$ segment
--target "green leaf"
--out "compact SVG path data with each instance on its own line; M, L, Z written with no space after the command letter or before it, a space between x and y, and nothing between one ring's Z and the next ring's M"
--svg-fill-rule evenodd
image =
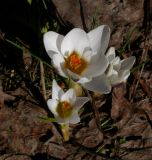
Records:
M56 119L55 118L45 117L38 116L39 119L43 121L50 122L56 122Z
M32 4L32 0L27 0L27 1L29 4L30 6Z
M43 34L47 32L48 32L49 27L49 23L47 21L46 24L42 27L41 32Z

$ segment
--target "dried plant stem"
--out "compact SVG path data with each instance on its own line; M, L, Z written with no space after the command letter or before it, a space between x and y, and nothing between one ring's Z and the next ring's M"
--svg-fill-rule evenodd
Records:
M133 93L132 97L131 102L133 102L133 99L135 95L137 88L140 82L141 77L144 70L145 64L145 62L142 66L140 73L140 76L139 74L137 82L133 91ZM146 61L148 49L148 45L146 45L147 43L146 44L147 39L146 41L145 39L145 46L142 53L141 60L142 61Z
M96 124L99 130L101 130L101 128L99 124L100 121L100 117L98 109L95 104L94 96L91 94L90 93L88 90L85 90L85 91L91 102L92 108L94 115L94 119L95 117Z
M86 25L85 20L84 14L83 7L81 0L79 0L80 8L80 14L83 27L83 28L87 33L88 30Z
M46 90L45 83L44 70L43 62L41 60L40 63L40 71L41 79L42 91L45 101L46 99Z

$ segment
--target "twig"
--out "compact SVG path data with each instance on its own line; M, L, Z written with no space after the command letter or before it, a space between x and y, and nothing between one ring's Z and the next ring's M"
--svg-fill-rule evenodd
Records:
M145 64L146 63L144 63L141 69L140 74L138 78L137 82L133 91L133 93L132 97L131 102L133 102L133 99L135 95L136 91L140 81L140 79L144 70ZM141 61L145 61L147 56L148 48L150 48L146 45L147 39L145 41L145 45L144 43L145 46L142 53Z
M95 104L94 96L90 94L91 93L87 90L85 90L85 92L89 98L91 102L92 109L96 123L97 126L100 131L101 131L101 126L100 128L99 121L100 121L99 118L100 118L98 109Z
M152 130L152 121L151 121L149 116L145 110L144 113L146 116L147 120L150 125L150 126Z
M152 12L152 5L151 0L144 0L144 17L143 24L145 35L145 37L147 37L149 33L151 28L150 24Z
M43 62L41 60L40 63L40 71L41 79L42 91L45 101L46 99L46 90L45 83L44 70Z
M81 22L82 20L83 29L87 32L88 31L85 21L84 15L83 8L81 0L79 0L80 8Z

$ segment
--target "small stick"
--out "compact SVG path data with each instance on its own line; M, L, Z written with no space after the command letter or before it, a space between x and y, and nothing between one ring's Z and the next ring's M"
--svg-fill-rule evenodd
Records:
M46 99L46 90L45 83L44 70L43 62L41 60L40 63L40 73L41 79L42 91L45 101Z
M144 63L141 69L140 74L134 89L132 97L131 102L133 102L133 97L134 97L138 86L143 72L144 70L145 65ZM145 43L145 48L143 49L142 58L141 56L141 61L142 61L146 60L147 56L148 48L148 46L146 46L146 40Z

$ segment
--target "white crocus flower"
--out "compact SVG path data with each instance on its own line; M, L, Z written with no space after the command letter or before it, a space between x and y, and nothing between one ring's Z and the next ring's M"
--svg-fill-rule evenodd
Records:
M104 25L102 25L93 30L88 33L87 34L84 30L77 28L75 28L68 33L65 37L55 32L51 31L48 32L44 34L44 45L47 52L51 59L52 59L53 65L57 70L60 75L64 77L69 77L71 78L78 83L82 84L85 88L85 83L92 81L93 78L98 76L104 73L107 68L108 64L108 61L104 54L107 48L109 42L110 34L110 30L108 26ZM93 87L93 91L99 88L100 89L101 88L101 90L105 89L105 93L107 89L102 83L102 86L98 87L101 83L100 82L96 82L96 84L92 83L90 83L89 87L87 84L86 88L91 90Z
M75 124L79 122L80 122L80 118L78 114L79 109L87 102L89 101L89 98L85 97L76 97L76 93L75 93L74 89L69 89L68 91L64 92L58 85L55 80L53 80L52 93L52 99L49 99L47 102L47 104L49 108L54 115L56 120L59 124L67 124L72 123L70 124Z
M122 82L126 82L126 81L130 74L130 70L132 67L135 61L135 57L133 56L130 57L122 60L120 60L120 57L116 56L115 55L115 49L114 47L110 47L106 55L107 58L109 62L109 65L106 71L106 75L109 80L111 84L111 85L115 85L120 83Z
M92 79L93 80L85 84L85 86L86 88L91 86L92 87L91 90L94 90L98 92L109 93L111 91L111 87L115 85L126 81L130 74L130 70L132 67L135 61L135 57L133 56L130 57L122 60L120 60L120 57L116 56L115 53L115 49L114 47L110 47L106 55L107 59L108 59L109 65L106 70L104 74L98 76ZM90 85L93 83L99 85L95 87L93 86L95 85ZM100 85L97 84L101 83L100 84Z

